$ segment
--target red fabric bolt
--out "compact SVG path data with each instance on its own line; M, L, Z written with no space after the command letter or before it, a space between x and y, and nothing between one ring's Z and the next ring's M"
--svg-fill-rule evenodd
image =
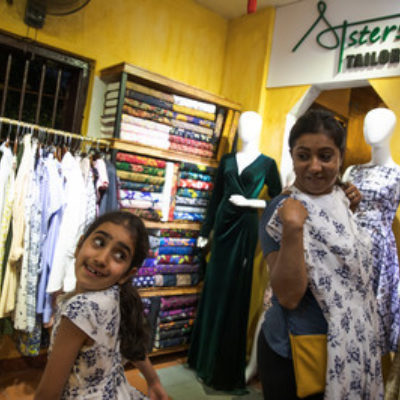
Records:
M248 0L247 10L248 14L256 12L257 4L257 0Z

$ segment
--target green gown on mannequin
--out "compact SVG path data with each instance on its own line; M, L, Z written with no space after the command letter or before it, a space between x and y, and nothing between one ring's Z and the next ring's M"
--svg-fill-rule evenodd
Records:
M189 365L206 384L218 390L239 390L245 388L246 338L250 299L254 255L258 237L258 213L256 208L236 206L228 200L232 194L239 194L249 199L256 199L264 186L268 185L268 192L271 198L281 193L281 185L277 166L273 159L261 154L239 174L235 154L229 154L222 157L215 181L215 185L206 218L199 236L208 237L210 230L214 230L212 241L211 256L206 268L205 280L191 341L188 360Z

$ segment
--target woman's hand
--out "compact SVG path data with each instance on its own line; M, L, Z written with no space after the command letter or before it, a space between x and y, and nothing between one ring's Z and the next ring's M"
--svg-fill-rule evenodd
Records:
M354 212L357 207L359 204L362 198L362 196L356 186L349 182L346 182L342 184L342 188L350 202L350 209Z
M281 206L278 211L278 215L282 222L284 227L291 228L302 228L308 215L307 211L303 204L298 200L289 197L285 200Z

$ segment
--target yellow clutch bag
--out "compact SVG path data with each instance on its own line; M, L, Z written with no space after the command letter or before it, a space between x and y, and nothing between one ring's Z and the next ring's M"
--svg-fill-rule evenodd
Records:
M326 334L301 335L295 335L289 334L291 346L297 392L297 396L301 398L309 396L313 394L323 393L325 389L327 358L327 338Z

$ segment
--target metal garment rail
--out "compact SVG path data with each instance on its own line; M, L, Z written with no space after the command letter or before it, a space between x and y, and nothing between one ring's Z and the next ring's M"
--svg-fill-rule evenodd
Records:
M100 146L101 145L108 147L110 145L109 141L102 139L83 136L79 134L69 132L41 126L33 124L15 120L4 117L0 117L0 133L3 124L10 125L18 126L22 128L27 128L33 131L45 132L51 134L65 136L69 137L73 139L81 140L83 142L89 142L94 143Z

